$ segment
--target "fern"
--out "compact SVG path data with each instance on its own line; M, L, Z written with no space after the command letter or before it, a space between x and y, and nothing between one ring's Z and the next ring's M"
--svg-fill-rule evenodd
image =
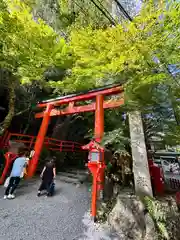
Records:
M127 153L126 149L125 147L128 142L129 144L129 138L125 137L123 131L123 129L119 128L116 129L108 132L105 132L105 133L102 144L105 145L113 145L114 149L118 151L120 153Z
M169 235L166 228L165 224L161 222L157 222L157 226L161 235L165 238L163 239L169 239Z
M152 198L146 196L143 200L144 204L153 220L156 228L159 233L163 239L169 240L169 235L166 228L166 217L164 212L161 207L159 203Z

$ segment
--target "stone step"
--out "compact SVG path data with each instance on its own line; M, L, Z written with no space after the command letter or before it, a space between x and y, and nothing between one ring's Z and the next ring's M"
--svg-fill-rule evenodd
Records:
M62 181L69 183L80 183L82 181L86 181L88 178L88 172L83 171L79 172L75 171L77 172L73 171L74 172L70 171L66 172L68 171L64 172L58 172L58 174L57 175L59 180Z
M64 176L58 175L58 180L59 180L66 183L79 184L80 182L80 180L76 178L71 178Z
M87 173L79 173L65 172L58 172L58 175L67 177L72 178L77 178L77 179L81 178L85 178L87 175Z
M63 173L77 174L81 174L84 175L82 174L86 175L88 171L87 169L83 170L69 169L62 172L65 172Z

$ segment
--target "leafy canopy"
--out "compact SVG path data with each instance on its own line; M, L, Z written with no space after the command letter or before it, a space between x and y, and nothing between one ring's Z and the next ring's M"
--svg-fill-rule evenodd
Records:
M56 86L65 92L74 91L79 91L83 89L87 89L118 82L123 83L125 87L125 95L129 109L140 107L145 114L150 114L155 109L157 114L157 109L162 103L166 111L166 117L160 117L161 121L152 120L150 124L146 121L147 135L149 137L162 131L162 125L170 113L164 103L170 102L169 87L171 87L172 93L171 97L175 92L179 94L179 87L167 70L168 65L180 62L179 56L180 37L179 33L180 25L179 15L180 7L179 3L171 3L167 5L163 4L158 4L154 5L153 1L150 1L144 5L139 15L134 18L133 22L125 22L125 21L113 28L111 27L105 28L101 27L97 28L91 24L87 25L83 24L78 29L72 25L70 35L70 44L75 61L73 67L64 81L58 82ZM114 144L121 142L124 143L125 141L121 139L123 127L115 124L115 130L107 130L108 123L117 118L112 113L106 126L107 133L104 140L106 143L110 142ZM165 90L159 89L163 84ZM155 126L153 128L149 125Z
M0 85L8 89L8 113L4 119L0 126L0 134L2 134L10 125L15 112L15 107L18 87L22 84L28 85L33 83L31 81L38 80L38 86L46 87L50 84L46 81L45 74L49 67L58 66L62 68L70 62L69 49L64 39L56 34L54 30L41 19L34 18L29 7L23 2L19 0L5 0L0 2L0 36L1 40L0 47L0 71L5 73L1 79ZM29 108L29 102L27 107L27 111ZM26 97L29 96L27 92ZM33 100L34 98L28 100Z
M33 15L30 13L30 9L27 5L22 2L18 0L11 1L4 1L4 8L1 8L0 13L0 36L1 40L0 63L1 68L4 68L9 70L21 80L21 83L28 83L33 80L39 80L43 78L43 74L48 67L54 65L58 65L64 64L68 56L68 48L63 38L61 38L55 33L53 29L46 24L40 19L33 19Z
M95 1L94 0L95 4L92 2L94 1L87 0L75 0L77 1L71 0L58 0L59 4L59 19L63 24L60 25L65 28L67 27L71 29L72 27L75 28L87 27L89 25L93 26L95 28L102 28L106 27L110 25L109 21L97 7L97 6L109 16L109 13L107 12L108 6L108 1L104 0L101 0Z
M97 86L104 85L115 82L122 82L126 83L127 91L131 95L131 99L135 94L146 98L151 96L151 86L162 83L171 84L172 80L165 68L167 63L169 64L180 61L178 52L180 40L179 33L180 20L179 19L179 10L180 8L178 3L172 3L168 8L164 5L155 6L150 2L149 4L144 6L139 16L135 17L133 22L125 22L121 25L117 25L115 28L110 27L106 29L95 29L91 27L85 27L78 30L75 29L71 31L71 46L75 59L74 65L69 76L59 85L68 91L92 88Z

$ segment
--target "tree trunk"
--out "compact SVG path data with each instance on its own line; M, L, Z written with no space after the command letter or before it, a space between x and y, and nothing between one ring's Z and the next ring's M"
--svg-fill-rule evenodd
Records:
M144 135L143 127L142 123L141 114L138 110L133 112L129 113L129 123L130 131L131 143L132 151L133 165L133 169L135 188L136 194L140 196L152 196L152 189L149 171L147 155L145 142Z
M5 118L2 124L2 128L1 133L2 134L8 129L11 123L13 117L15 113L15 97L16 99L15 90L15 80L14 80L10 82L9 83L8 87L9 93L9 100L8 109L8 113Z

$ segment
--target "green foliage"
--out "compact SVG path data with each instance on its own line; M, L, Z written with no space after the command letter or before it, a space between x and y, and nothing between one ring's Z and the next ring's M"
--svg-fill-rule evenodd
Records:
M170 123L172 124L169 124L167 129L165 129L165 135L164 140L167 145L171 146L175 146L179 145L180 139L180 126L174 123Z
M7 78L3 77L0 83L1 86L10 86L13 80L17 95L22 96L20 89L22 84L32 84L33 80L38 80L38 86L42 85L51 93L51 88L53 88L55 93L65 93L79 90L86 89L118 82L124 83L126 104L125 111L139 107L143 112L148 106L151 113L153 107L162 101L163 91L159 92L154 90L162 83L172 88L172 95L179 96L179 86L169 74L166 68L167 64L179 62L179 45L180 39L178 30L180 25L179 16L179 3L170 3L168 6L156 4L156 6L150 1L144 5L140 14L134 18L133 23L125 22L112 28L109 22L91 1L87 0L77 0L75 1L63 0L46 1L42 0L37 1L33 0L23 1L17 0L0 2L0 34L1 40L0 63L0 67L6 69L10 74ZM105 131L104 144L110 143L114 144L116 148L124 149L128 139L127 134L124 134L124 126L118 123L121 121L121 112L116 114L111 112L105 114ZM155 133L159 126L149 128L149 125L154 125L148 123L148 137ZM106 0L99 0L97 4L103 8L110 9ZM25 100L24 105L18 101L20 111L29 106L29 102ZM169 136L173 136L169 128ZM34 101L36 97L32 96L31 100ZM156 56L159 61L153 61ZM65 36L67 43L61 36ZM26 89L23 95L26 96Z
M33 8L33 14L37 17L41 18L58 32L61 36L65 36L66 39L69 39L69 33L73 27L74 30L80 28L83 26L85 27L89 25L93 26L95 28L104 27L109 26L109 22L106 18L92 2L88 0L75 0L77 1L71 0L37 0ZM104 0L98 0L98 4L101 8L108 7L108 1Z
M65 43L62 39L58 39L58 37L53 30L40 19L35 22L31 13L30 14L30 9L24 4L19 1L10 1L7 6L11 11L5 10L0 12L1 22L0 28L1 46L1 67L9 69L12 73L18 77L20 77L21 83L28 83L33 80L41 80L44 73L48 66L54 65L55 61L61 58L61 54L65 56Z
M115 27L102 28L102 26L96 27L88 21L91 24L83 24L77 29L75 23L71 25L70 32L70 43L74 59L74 63L72 68L67 76L63 80L56 83L57 88L61 89L61 91L67 92L78 91L84 89L92 89L92 88L118 82L124 84L125 90L126 110L130 111L138 107L143 112L147 111L147 107L151 113L155 106L160 106L160 103L167 101L170 96L168 91L165 95L163 90L159 91L157 90L159 86L164 85L168 88L171 86L172 93L171 100L175 90L178 92L179 86L176 81L172 78L167 70L167 65L179 62L179 45L180 41L178 29L180 25L179 16L180 3L171 3L168 5L160 3L154 5L153 0L148 3L144 4L140 14L134 18L133 22L123 22ZM122 136L122 130L115 122L114 129L108 130L104 129L109 133L105 133L105 142L111 142L115 143L122 140L112 136ZM147 134L147 138L157 133L161 130L161 125L165 119L169 119L169 116L163 117L161 123L153 120L151 123L146 124ZM112 124L105 123L109 126ZM107 119L112 119L112 116ZM68 9L66 4L66 10ZM92 11L92 8L88 8Z
M113 146L114 150L117 150L121 152L125 152L125 154L127 150L126 149L126 145L129 144L130 139L129 138L124 136L124 132L122 128L117 128L109 132L105 132L105 136L104 136L102 144L106 146L107 145Z
M168 84L172 83L172 80L164 68L166 63L163 56L168 55L168 64L173 63L175 58L179 59L179 56L177 56L179 43L179 37L177 31L180 21L178 20L179 4L173 4L168 10L163 6L159 6L156 8L150 4L144 7L140 15L135 18L133 22L129 23L124 23L113 28L101 29L95 29L91 27L82 28L78 30L76 28L71 30L71 46L76 60L71 72L70 76L65 79L62 86L66 89L73 90L92 88L97 86L115 82L126 82L126 91L128 99L138 100L137 98L142 96L147 99L151 97L151 92L143 91L150 88L154 85L164 83ZM155 55L159 58L159 62L157 64L154 60ZM173 35L173 42L172 40L171 35ZM172 51L172 49L176 49L176 51Z
M145 197L143 200L144 204L153 220L158 231L163 238L164 239L169 239L169 235L167 231L166 224L166 217L164 212L161 208L159 203L153 199L149 197Z
M113 146L114 150L117 151L126 152L126 147L128 143L129 145L129 137L126 131L127 126L126 126L124 120L123 122L122 115L123 113L122 108L120 109L114 109L106 111L105 112L105 133L103 139L102 144L106 146Z
M83 27L81 26L86 27L89 25L93 26L94 28L105 27L109 25L109 21L106 18L97 8L92 2L93 1L85 0L75 0L77 1L69 0L59 0L59 9L60 7L59 15L60 21L64 23L64 27L67 28L75 28L77 29ZM99 0L97 3L101 8L106 10L108 6L107 1L103 0Z
M5 70L8 76L0 81L8 88L9 92L9 112L5 119L1 131L5 129L9 126L15 111L15 89L19 87L22 84L31 84L35 80L39 81L39 84L46 86L50 85L49 83L44 81L44 74L48 67L58 66L62 68L70 63L69 48L66 44L64 39L58 36L53 29L46 24L42 19L34 19L30 8L23 2L18 0L8 1L2 1L1 5L3 4L0 10L0 34L1 42L0 49L1 47L0 56L0 68Z

